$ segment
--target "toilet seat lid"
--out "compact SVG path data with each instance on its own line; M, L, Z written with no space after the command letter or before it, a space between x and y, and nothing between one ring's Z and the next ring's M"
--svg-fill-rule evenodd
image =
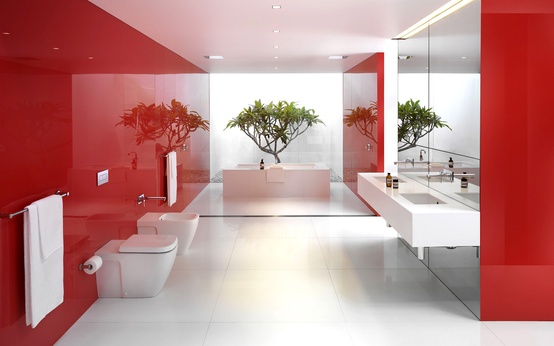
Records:
M119 252L126 253L164 253L173 250L177 245L177 237L173 235L154 235L134 234L122 243L119 248Z

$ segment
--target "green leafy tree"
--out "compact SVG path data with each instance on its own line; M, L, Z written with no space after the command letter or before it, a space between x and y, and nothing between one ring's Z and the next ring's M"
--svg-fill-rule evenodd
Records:
M313 125L320 123L325 124L318 117L313 109L309 109L297 107L295 102L278 101L277 103L271 102L265 106L260 100L256 100L253 105L243 109L238 116L230 120L225 129L237 127L243 132L258 146L261 151L273 155L276 163L280 163L279 154L295 139Z
M441 117L436 114L431 108L422 107L419 103L420 101L414 101L411 99L404 104L398 103L398 139L399 145L398 152L403 151L415 147L420 139L432 131L436 128L441 128L445 127L451 130L445 121L441 121Z

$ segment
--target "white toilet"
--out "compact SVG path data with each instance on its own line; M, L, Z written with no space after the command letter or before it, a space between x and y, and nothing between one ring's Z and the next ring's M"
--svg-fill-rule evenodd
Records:
M177 251L178 241L176 237L171 235L139 235L135 234L126 240L111 240L94 254L102 258L103 264L96 273L98 297L109 297L132 298L152 297L156 296L164 286L174 263Z
M166 213L148 212L137 221L138 234L146 234L175 235L178 239L178 246L177 255L183 255L192 242L196 232L199 220L199 214L195 213Z

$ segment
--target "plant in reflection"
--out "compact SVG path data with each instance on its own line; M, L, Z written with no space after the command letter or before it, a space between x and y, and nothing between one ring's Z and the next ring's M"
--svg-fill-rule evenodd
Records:
M319 123L324 124L318 117L313 109L309 109L297 107L295 102L279 101L276 103L271 102L265 106L260 100L256 100L253 105L243 109L238 116L230 120L225 129L237 127L249 137L258 147L263 152L273 155L277 164L281 162L278 155L295 139L302 134L312 126Z
M162 104L158 105L152 104L148 105L140 103L132 109L125 112L120 121L116 125L121 125L135 129L135 138L137 146L147 141L155 141L163 136L167 141L166 145L161 144L165 151L170 151L182 147L185 142L190 136L190 134L198 129L209 131L209 121L204 119L195 111L189 110L187 105L173 99L170 105Z
M16 102L7 106L0 113L0 138L2 138L4 143L11 141L18 144L20 148L30 153L41 153L45 154L53 150L58 150L62 145L67 145L66 136L59 134L71 129L71 107L61 103L56 103L48 101L42 101L38 102Z
M411 99L404 104L398 103L398 139L399 145L398 152L407 150L416 146L418 141L436 128L441 128L445 127L451 130L451 129L431 108L427 108L419 104L420 101L414 101Z
M351 113L348 115L344 115L343 122L346 126L350 127L354 126L361 134L367 137L375 143L377 143L374 133L374 128L377 123L377 117L378 109L376 101L372 101L369 107L357 107L354 109L348 109Z

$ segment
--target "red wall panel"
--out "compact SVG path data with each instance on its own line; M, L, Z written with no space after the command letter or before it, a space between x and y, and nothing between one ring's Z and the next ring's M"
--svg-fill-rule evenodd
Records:
M551 212L551 196L554 191L554 182L546 176L554 167L554 161L550 159L554 150L554 145L551 140L552 118L549 111L551 107L554 49L550 42L554 42L554 3L548 0L534 0L523 2L491 0L482 0L481 97L481 316L482 320L554 320L554 314L554 253L551 248L554 243L554 216ZM501 164L510 161L511 165Z
M384 168L384 59L384 53L376 53L345 73L344 83L350 83L344 87L343 98L344 108L368 107L373 100L378 104L377 124L373 134L377 140L376 144L352 127L343 126L343 179L345 183L353 192L357 194L357 172L382 172ZM374 85L368 87L366 79L370 79ZM367 152L366 145L371 144L372 150ZM362 79L361 83L356 81Z
M134 141L134 131L116 125L124 111L140 102L150 103L169 102L168 98L176 98L209 119L209 76L187 61L107 14L86 0L33 1L29 0L8 0L0 2L0 25L2 31L11 33L0 35L0 167L0 211L3 215L19 211L32 202L60 190L71 192L64 200L64 302L45 317L35 329L25 325L23 246L23 217L0 218L0 345L53 345L97 298L95 275L87 275L76 268L110 239L125 238L136 232L136 220L147 211L182 211L209 181L209 132L197 131L188 142L190 151L178 153L179 173L178 202L171 207L161 203L149 201L145 207L136 205L137 194L164 195L164 159L156 156L156 142L138 146ZM110 181L107 185L96 186L96 172L109 169ZM137 170L132 169L130 152L137 152L139 159ZM194 167L194 180L185 168ZM61 48L55 52L51 47L54 43Z

